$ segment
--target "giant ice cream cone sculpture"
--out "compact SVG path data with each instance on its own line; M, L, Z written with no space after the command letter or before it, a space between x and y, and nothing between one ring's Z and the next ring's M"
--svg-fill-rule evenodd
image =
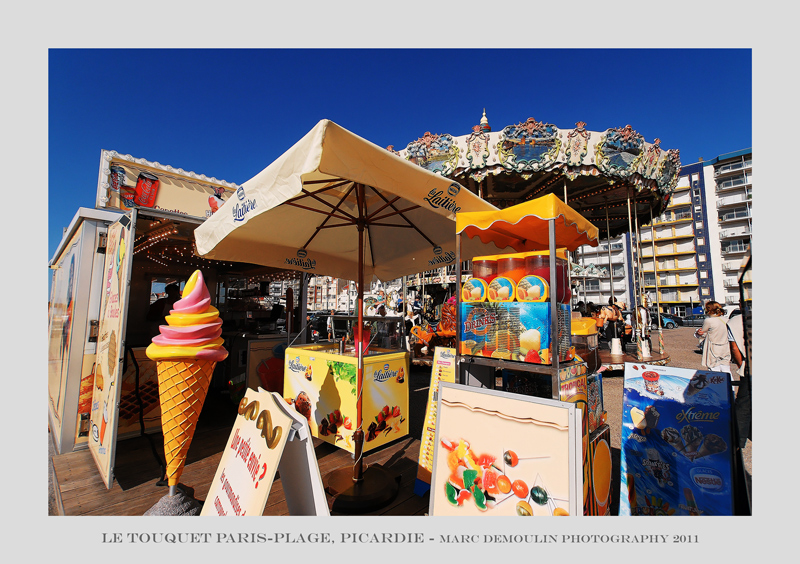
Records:
M228 352L222 347L221 328L222 323L217 309L210 305L210 295L199 270L193 273L186 284L181 299L176 302L166 320L168 325L159 327L160 335L155 336L145 352L150 359L157 361L161 413L168 481L170 486L177 486L185 464L186 457L209 386L216 362L226 359Z

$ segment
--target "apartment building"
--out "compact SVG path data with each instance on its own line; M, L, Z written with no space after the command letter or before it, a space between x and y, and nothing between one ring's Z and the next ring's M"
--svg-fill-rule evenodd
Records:
M738 274L742 261L750 246L752 227L752 149L721 155L709 161L702 161L681 167L680 177L669 206L662 215L640 229L642 268L645 290L653 295L659 294L662 311L683 315L691 309L709 300L714 300L727 305L739 304Z
M644 290L654 305L660 305L662 311L682 315L686 314L710 295L711 291L709 241L704 227L707 223L708 210L696 196L698 188L695 173L683 174L683 170L669 205L663 214L640 228L641 265Z
M707 189L706 198L713 199L716 210L716 221L709 225L709 233L713 245L719 249L719 255L712 260L715 300L728 305L738 304L740 299L738 281L739 270L746 253L750 250L752 233L752 148L721 155L703 165L704 179L707 185L713 187L713 191Z
M633 294L631 290L632 271L629 266L630 261L629 256L630 238L628 234L623 234L609 241L604 239L597 247L582 246L575 254L575 260L584 268L594 265L604 274L597 278L577 279L573 281L573 302L584 301L585 303L606 304L612 295L612 278L613 280L613 296L619 301L623 301L629 309L633 301Z

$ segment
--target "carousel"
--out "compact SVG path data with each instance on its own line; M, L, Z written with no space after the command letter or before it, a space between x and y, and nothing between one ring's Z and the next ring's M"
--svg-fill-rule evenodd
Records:
M600 239L608 239L630 232L631 242L628 259L635 268L636 276L630 283L630 306L636 314L632 322L635 337L629 341L632 350L600 350L602 364L608 369L621 369L626 361L644 360L652 364L665 364L669 361L659 326L657 339L650 339L649 307L661 310L657 260L653 260L656 287L654 303L647 303L642 264L644 258L655 257L655 250L644 253L639 231L665 211L678 181L680 162L678 149L662 149L659 138L650 143L630 125L598 131L588 130L585 122L578 122L574 128L565 129L531 118L493 132L484 110L482 118L469 135L433 134L428 132L399 151L392 146L386 147L389 151L427 170L454 180L499 209L504 209L551 194L556 196L598 229ZM582 264L581 252L572 252L569 261L579 263L570 273L583 277L599 275L595 266ZM440 324L417 332L418 336L450 337L456 328ZM610 281L608 297L614 294L613 269L609 269Z

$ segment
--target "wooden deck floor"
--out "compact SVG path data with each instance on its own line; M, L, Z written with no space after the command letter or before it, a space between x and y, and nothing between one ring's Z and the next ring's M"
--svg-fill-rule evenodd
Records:
M64 515L123 516L141 516L167 493L167 486L158 486L161 470L148 437L137 437L118 442L116 462L116 478L110 491L103 482L90 452L86 450L53 456L57 493L60 497ZM365 455L366 465L380 464L401 476L400 491L392 503L368 515L424 515L428 510L429 493L422 497L413 494L420 442L409 436ZM230 426L214 429L199 429L190 448L181 481L197 500L204 501L230 433ZM352 459L349 453L314 438L315 451L323 481L328 473L339 468L352 466ZM289 515L281 480L276 476L263 515ZM158 455L163 457L162 435L150 435ZM333 499L328 495L329 507Z

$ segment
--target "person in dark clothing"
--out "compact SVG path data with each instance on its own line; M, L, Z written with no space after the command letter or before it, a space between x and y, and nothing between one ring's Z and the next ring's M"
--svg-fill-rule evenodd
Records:
M177 301L181 299L180 287L176 284L168 284L165 288L166 296L158 299L152 303L148 311L146 319L149 323L151 336L159 335L158 326L167 324L166 319L174 305Z

